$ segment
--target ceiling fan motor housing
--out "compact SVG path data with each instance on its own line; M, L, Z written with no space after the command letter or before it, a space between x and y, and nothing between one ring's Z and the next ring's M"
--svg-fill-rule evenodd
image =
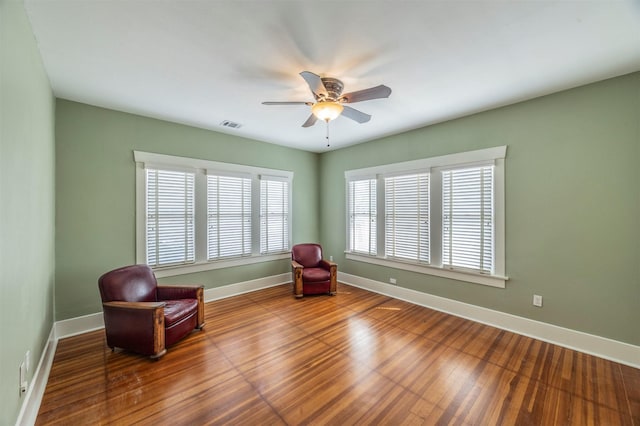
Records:
M332 101L338 101L341 94L343 90L344 84L339 80L334 78L324 77L320 79L324 85L327 92L327 96L323 100Z

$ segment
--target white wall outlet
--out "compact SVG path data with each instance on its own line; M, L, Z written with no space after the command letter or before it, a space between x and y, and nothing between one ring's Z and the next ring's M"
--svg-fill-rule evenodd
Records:
M333 256L329 256L329 260L332 261L333 261Z
M389 278L389 280L390 284L394 284L395 286L396 282L396 278Z
M28 383L26 377L27 377L26 368L25 362L24 361L20 364L19 371L19 393L22 397L25 393L26 395Z
M538 307L542 307L543 302L542 300L542 296L540 295L534 295L533 298L533 305Z

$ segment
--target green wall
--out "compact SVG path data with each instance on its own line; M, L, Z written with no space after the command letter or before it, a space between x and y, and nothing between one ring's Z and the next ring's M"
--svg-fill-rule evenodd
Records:
M15 423L23 400L19 395L19 367L27 351L31 350L31 366L28 376L30 383L53 325L54 243L54 100L22 2L11 0L0 0L0 244L0 425L11 425Z
M132 151L140 150L295 171L293 242L322 241L327 255L333 255L341 271L384 282L394 276L400 286L637 345L640 337L632 325L640 322L640 262L640 166L640 72L335 151L317 155L223 134L58 99L56 116L56 321L101 311L95 279L106 270L135 261L135 174ZM345 237L344 170L359 168L489 147L508 144L506 167L506 245L507 289L499 289L353 261L344 259ZM199 282L210 288L289 271L286 260L165 278L163 282ZM531 306L533 293L544 296L544 308Z
M135 166L132 152L136 150L247 165L293 171L293 242L319 241L319 222L317 186L319 155L220 133L58 99L56 110L56 321L102 311L96 280L102 273L117 267L135 263ZM159 280L165 283L200 283L210 288L288 272L291 268L288 260L275 261L166 278Z
M320 187L333 189L321 193L321 241L326 251L333 254L341 271L387 283L394 276L399 286L633 344L640 345L640 160L640 72L620 77L363 144L323 154L320 167ZM345 195L344 170L354 169L489 147L507 145L506 174L506 271L510 279L505 290L383 267L344 259ZM544 297L544 308L532 307L533 293Z

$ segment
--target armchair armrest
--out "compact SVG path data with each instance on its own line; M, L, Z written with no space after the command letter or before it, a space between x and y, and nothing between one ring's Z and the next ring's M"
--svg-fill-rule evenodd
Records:
M329 270L333 267L336 267L337 269L337 263L330 261L329 261L322 259L320 262L320 264L324 269Z
M293 280L294 294L297 299L303 297L303 288L302 275L304 267L301 264L294 260L291 261L293 276Z
M337 292L337 263L329 261L322 259L319 264L325 269L330 271L330 294L334 296Z
M143 354L149 355L153 358L158 358L166 353L165 345L164 314L165 302L135 302L114 301L103 303L103 312L107 341L107 345L112 349L116 347L127 348ZM131 327L134 323L137 327Z
M157 285L157 294L158 300L166 300L189 299L198 299L198 293L204 289L204 285Z
M196 299L198 302L198 311L197 328L201 330L204 326L204 285L159 285L157 288L157 296L158 300Z

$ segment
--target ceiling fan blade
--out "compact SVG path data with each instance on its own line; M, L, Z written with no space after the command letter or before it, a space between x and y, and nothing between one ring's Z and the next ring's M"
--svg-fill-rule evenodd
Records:
M344 106L344 108L341 115L351 119L359 123L363 123L367 122L371 119L371 115L366 114L362 112L348 106Z
M316 122L317 121L317 117L313 114L312 113L302 126L303 127L309 127L313 126Z
M387 98L392 92L390 88L384 85L377 86L362 90L348 93L341 96L345 103L354 103L374 99L383 98Z
M263 105L306 105L310 106L314 104L310 102L298 102L294 101L276 102L268 101L266 102L262 102Z
M300 74L307 83L310 89L314 95L316 99L320 96L326 97L328 94L323 82L322 83L321 77L311 72L307 71L300 72Z

